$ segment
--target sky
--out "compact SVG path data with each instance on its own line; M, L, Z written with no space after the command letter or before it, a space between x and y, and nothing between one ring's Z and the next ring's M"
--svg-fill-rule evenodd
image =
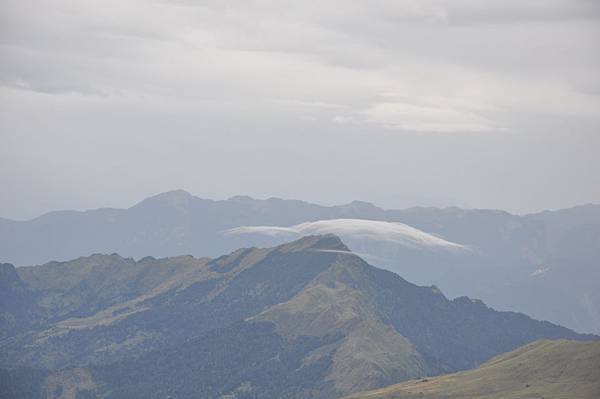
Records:
M504 209L517 214L600 202L600 4L594 0L408 0L317 1L67 0L2 0L0 8L0 217L24 220L52 210L131 206L145 197L179 187L201 197L219 199L241 194L262 198L274 197L301 199L324 204L338 204L362 199L390 209L417 205Z

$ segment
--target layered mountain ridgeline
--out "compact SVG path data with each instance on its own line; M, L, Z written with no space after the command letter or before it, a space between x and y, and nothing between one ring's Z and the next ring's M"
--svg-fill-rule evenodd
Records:
M19 265L37 264L51 260L66 260L96 252L113 253L139 258L148 255L160 257L177 255L183 253L214 256L239 248L239 240L219 234L230 229L242 226L289 226L312 221L336 219L358 219L405 223L418 229L505 259L514 255L514 261L523 261L523 256L542 257L556 251L569 232L583 226L600 225L600 205L587 205L558 211L519 216L496 210L468 210L451 207L443 209L418 207L401 210L386 210L365 202L355 201L349 204L327 207L300 201L274 198L259 200L244 196L233 197L227 200L210 200L196 197L182 190L175 190L148 198L128 209L100 209L85 211L64 211L52 212L28 221L16 221L0 218L0 251L4 261Z
M545 322L538 322L522 314L494 311L481 302L464 297L449 301L436 287L419 287L388 271L374 268L352 253L335 235L309 237L269 249L249 248L212 260L183 257L160 259L147 258L138 262L113 255L97 255L64 263L53 263L37 268L16 269L18 273L6 273L17 292L23 292L28 311L26 321L14 321L12 331L0 341L1 366L14 370L4 372L2 381L23 381L28 374L42 382L35 392L48 397L66 391L86 397L131 398L173 397L234 398L278 397L283 398L332 398L405 380L471 368L496 355L541 338L597 339ZM21 392L21 386L4 386L5 392Z
M66 260L96 252L113 253L138 258L148 255L162 257L183 254L216 256L241 247L278 245L302 235L332 233L339 235L354 251L364 256L371 263L393 271L418 284L438 286L451 297L466 295L481 298L495 308L525 312L539 319L548 320L584 332L600 333L600 270L598 266L600 234L600 206L592 205L522 216L491 210L467 210L455 208L414 208L403 210L385 210L370 204L356 201L347 205L327 207L299 201L275 199L257 200L242 196L220 201L206 200L178 190L151 197L128 209L100 209L82 212L69 211L53 212L32 220L20 222L0 219L0 255L2 261L22 265L42 263L51 260ZM246 231L246 234L228 234L233 231Z
M533 398L556 399L568 398L593 399L600 397L600 342L578 342L563 340L556 341L540 341L527 345L509 353L498 356L473 370L431 378L416 380L376 390L350 396L346 399L437 399L441 398L450 399L480 398L484 399L526 399Z

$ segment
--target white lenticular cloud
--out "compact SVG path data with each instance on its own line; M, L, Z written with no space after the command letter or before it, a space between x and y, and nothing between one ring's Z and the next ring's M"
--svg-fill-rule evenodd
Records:
M300 233L294 229L294 227L262 226L242 226L226 231L225 234L228 235L259 234L273 237L282 236L294 236Z
M402 223L357 219L333 219L302 223L290 227L268 226L243 226L226 231L226 235L257 234L275 237L328 234L336 234L343 239L368 241L385 242L411 248L441 249L452 250L467 250L467 247L457 243L451 242Z

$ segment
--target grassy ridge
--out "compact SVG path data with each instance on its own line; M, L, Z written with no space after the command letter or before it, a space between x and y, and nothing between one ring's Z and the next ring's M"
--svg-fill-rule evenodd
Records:
M514 351L496 357L476 369L429 379L415 380L400 384L351 396L347 399L410 399L415 398L426 399L431 398L460 399L526 399L540 398L547 399L593 399L600 398L600 342L580 342L565 340L548 341L544 339L522 347Z

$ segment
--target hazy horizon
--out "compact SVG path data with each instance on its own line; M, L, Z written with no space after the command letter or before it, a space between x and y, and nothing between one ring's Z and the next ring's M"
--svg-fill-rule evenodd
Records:
M554 211L582 206L593 205L600 205L600 204L591 202L587 203L575 204L571 206L549 209L542 209L531 212L525 212L519 213L497 208L475 208L466 206L452 205L422 205L418 204L401 207L403 206L383 206L377 203L360 199L354 199L341 202L324 203L317 200L310 200L299 198L287 198L275 195L269 196L259 197L243 194L237 194L230 196L221 198L208 196L201 196L189 191L189 190L179 188L167 190L162 192L151 194L133 201L133 202L115 206L106 206L100 205L87 208L72 208L50 209L27 218L13 218L0 214L0 218L16 221L28 221L52 212L71 211L82 212L101 209L127 209L136 205L142 201L158 195L165 194L170 192L183 191L197 198L216 201L229 200L235 197L249 197L254 200L268 200L272 199L291 200L296 200L318 205L323 206L333 206L346 205L356 201L361 202L366 202L380 208L388 210L397 210L406 209L414 207L432 207L441 209L454 207L469 210L498 210L521 216L529 214L534 214L549 211Z

